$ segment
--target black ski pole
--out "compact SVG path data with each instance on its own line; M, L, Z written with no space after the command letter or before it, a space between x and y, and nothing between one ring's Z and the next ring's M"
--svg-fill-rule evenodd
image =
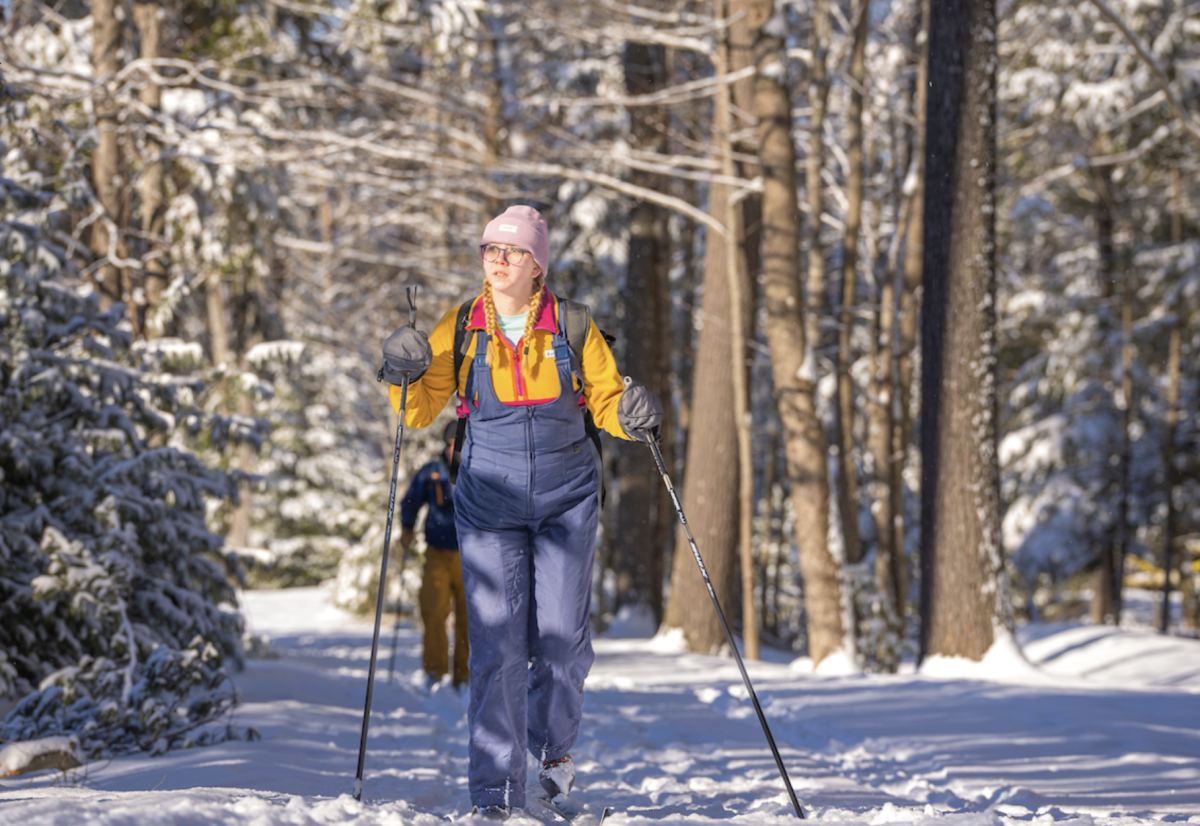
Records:
M649 443L656 464L666 486L680 522L683 528L734 657L775 760L790 799L799 818L805 820L805 815L794 791L780 754L770 730L766 719L739 652L734 638L718 599L672 483L657 443L657 433Z
M371 705L383 608L386 589L387 568L396 494L398 472L403 436L409 378L405 373L401 384L402 392L394 451L384 542L371 653L354 791L355 800L361 800L364 768ZM409 317L410 326L415 325L416 307L410 287L405 289L410 306Z

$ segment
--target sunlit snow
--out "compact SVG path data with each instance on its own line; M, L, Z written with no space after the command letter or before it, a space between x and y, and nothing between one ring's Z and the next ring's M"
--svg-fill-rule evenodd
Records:
M982 664L941 661L923 672L888 676L828 676L776 652L748 667L809 820L838 824L996 826L1032 823L1066 826L1127 826L1200 820L1200 642L1133 629L1037 624L1021 629L1022 656L1013 645L998 646ZM372 625L331 608L328 588L246 593L243 598L252 631L270 636L278 659L255 660L235 679L245 698L233 724L256 727L263 739L181 751L158 757L126 757L68 772L5 780L0 795L4 822L33 826L52 824L437 824L467 814L465 702L446 685L425 696L419 689L419 633L407 623L400 632L396 681L387 684L387 637L381 655L362 803L352 797ZM689 654L660 640L628 636L596 639L597 663L588 682L583 735L573 751L580 775L573 798L589 806L613 806L612 826L658 823L788 823L795 818L732 659Z

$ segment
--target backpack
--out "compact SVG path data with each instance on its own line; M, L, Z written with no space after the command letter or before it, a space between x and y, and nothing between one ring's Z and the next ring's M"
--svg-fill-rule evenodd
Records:
M582 370L582 350L591 322L590 310L587 305L556 296L559 306L559 317L562 333ZM466 334L471 312L475 299L470 299L459 306L454 327L454 376L457 385L470 340ZM598 430L591 411L584 407L584 431L597 451L599 466L601 508L605 504L606 496L603 468L603 449ZM461 461L461 451L465 435L467 417L460 417L457 422L450 472L451 483L457 480L457 471ZM603 331L598 331L610 346L616 339Z

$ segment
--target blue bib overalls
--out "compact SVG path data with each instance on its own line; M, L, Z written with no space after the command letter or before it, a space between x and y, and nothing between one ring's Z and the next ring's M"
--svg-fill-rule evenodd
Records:
M541 761L557 759L569 750L577 737L582 711L583 685L594 659L589 630L590 597L598 513L598 476L572 379L573 354L561 332L552 339L561 392L554 401L528 406L503 405L496 397L486 356L487 333L479 330L465 398L478 397L470 411L455 495L455 519L468 604L470 653L469 750L469 790L473 805L525 806L525 750Z

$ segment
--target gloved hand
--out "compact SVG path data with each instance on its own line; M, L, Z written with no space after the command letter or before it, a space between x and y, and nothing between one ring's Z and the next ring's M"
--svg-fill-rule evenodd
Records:
M383 347L383 366L380 371L380 378L390 384L400 385L406 376L410 382L418 380L427 370L432 363L432 351L426 335L413 327L405 325L394 332L385 340Z
M626 434L632 439L647 443L657 438L657 431L663 419L663 406L658 397L641 384L626 378L623 392L618 404L617 416L618 422Z

